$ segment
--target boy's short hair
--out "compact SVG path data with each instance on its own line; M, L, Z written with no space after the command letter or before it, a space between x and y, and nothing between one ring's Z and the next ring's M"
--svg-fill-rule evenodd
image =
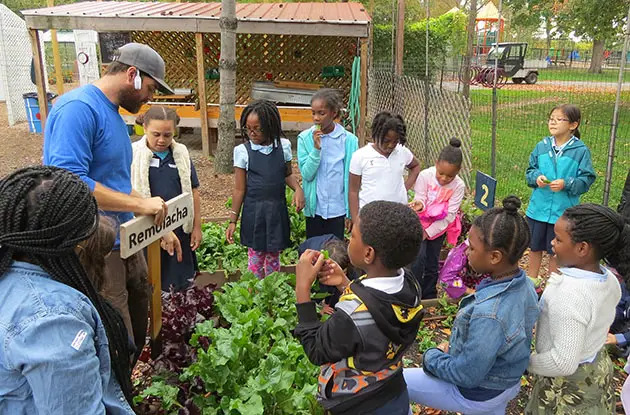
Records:
M348 269L350 265L350 261L348 253L347 246L346 242L336 238L328 241L321 248L328 251L330 258L338 264L342 270Z
M387 269L397 269L409 265L418 255L423 236L423 229L417 213L407 206L401 203L386 201L374 201L364 206L359 212L359 229L363 242L373 248L377 256Z

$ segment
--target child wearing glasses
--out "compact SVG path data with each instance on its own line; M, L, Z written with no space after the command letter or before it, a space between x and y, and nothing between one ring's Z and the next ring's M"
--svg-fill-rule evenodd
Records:
M232 210L230 214L230 223L226 231L227 243L233 243L236 224L241 215L240 243L248 248L248 269L260 279L280 269L279 253L290 245L290 227L285 195L286 185L294 190L293 203L300 212L304 206L304 194L296 176L292 172L292 154L290 141L282 137L281 121L278 109L271 101L259 100L251 103L243 110L240 123L245 142L234 148L235 185L232 198Z
M543 250L552 255L551 243L555 236L554 225L567 208L577 205L581 195L589 190L596 177L592 164L590 151L582 140L578 129L581 119L579 107L569 104L563 104L553 108L549 115L548 124L550 135L539 142L531 154L526 174L527 185L534 188L526 213L531 235L528 276L538 278ZM557 270L555 257L551 256L549 269L551 273Z

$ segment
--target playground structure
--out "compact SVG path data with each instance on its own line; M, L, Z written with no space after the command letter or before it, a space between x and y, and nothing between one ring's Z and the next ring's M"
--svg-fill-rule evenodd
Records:
M370 17L360 3L251 3L237 5L237 74L235 119L239 119L242 110L252 98L252 89L262 81L278 92L278 101L284 129L288 131L304 129L312 124L310 107L283 102L282 97L291 96L291 90L307 96L320 86L339 89L347 104L352 96L358 95L358 136L364 139L367 108L367 64L369 43ZM209 155L217 143L217 131L219 91L220 26L221 3L96 2L92 1L48 8L23 11L31 37L37 68L39 103L46 94L43 83L41 51L39 47L39 30L55 29L59 30L76 29L94 30L100 33L117 33L121 36L110 36L105 49L111 51L129 41L145 43L157 50L166 61L166 80L176 91L176 95L155 97L156 101L174 108L181 118L181 127L201 127L203 153ZM120 110L128 124L133 124L136 116ZM101 38L101 54L105 61L103 43ZM149 106L144 106L139 113L145 112ZM42 110L42 123L47 114Z

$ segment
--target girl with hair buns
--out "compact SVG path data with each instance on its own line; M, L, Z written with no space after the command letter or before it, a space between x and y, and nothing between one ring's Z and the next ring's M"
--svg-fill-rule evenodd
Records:
M458 174L461 169L463 158L460 139L451 138L448 145L441 150L435 165L420 172L414 187L415 194L414 201L409 205L418 212L424 231L424 238L419 255L411 266L412 271L422 287L422 299L437 298L437 286L439 267L439 256L445 237L454 246L462 230L458 212L465 194L465 184Z
M508 402L519 394L521 377L528 366L534 327L539 312L537 304L538 298L532 282L519 267L518 263L529 244L530 235L526 220L518 212L522 202L515 196L510 196L503 200L503 208L491 208L475 220L469 234L469 245L467 253L469 264L477 273L490 275L479 283L475 292L463 298L453 325L450 341L423 353L423 369L405 369L403 373L407 384L411 401L440 410L470 414L504 415Z
M630 265L630 226L623 218L608 207L592 204L585 204L567 208L554 225L555 237L552 242L552 248L559 266L558 272L550 276L540 301L541 314L536 327L536 351L531 357L528 369L535 377L532 391L525 414L610 414L615 412L615 392L613 382L614 366L604 347L609 329L615 317L616 306L621 296L620 284L615 275L601 264L602 260L628 278Z
M77 176L63 169L49 166L38 166L18 170L0 181L0 300L0 377L0 413L15 414L55 413L62 414L135 414L130 405L132 398L129 341L127 331L119 314L99 296L80 263L77 253L79 246L94 233L99 224L96 202L88 186Z

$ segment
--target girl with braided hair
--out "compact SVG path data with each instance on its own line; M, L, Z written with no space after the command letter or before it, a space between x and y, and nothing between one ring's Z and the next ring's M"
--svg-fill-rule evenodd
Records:
M384 111L377 114L372 123L372 135L373 143L369 143L353 154L350 165L349 188L349 203L351 215L353 219L357 218L360 208L372 201L379 200L392 201L407 204L408 200L407 191L413 187L420 172L420 164L411 151L406 146L406 126L403 117ZM407 179L403 175L406 168L409 173Z
M96 201L87 185L77 176L63 169L49 166L37 166L19 170L0 181L0 337L2 341L0 348L0 413L15 414L37 413L80 414L110 413L115 414L134 414L130 405L132 396L129 341L124 323L116 311L97 294L78 258L77 246L93 234L99 223Z
M479 283L475 292L463 298L453 325L450 341L423 353L423 369L413 368L405 369L404 374L411 400L426 406L447 411L474 414L504 415L509 401L518 395L521 377L526 370L529 360L534 327L538 314L538 298L532 282L518 264L530 241L529 229L525 219L519 212L521 202L515 195L503 199L503 207L490 209L476 219L469 233L469 245L467 253L469 264L477 273L490 275Z
M627 278L630 265L630 226L623 218L608 207L592 204L584 204L568 208L554 225L555 237L551 243L560 269L549 278L541 300L541 314L536 327L536 352L531 356L528 371L536 375L526 414L550 414L564 413L587 414L615 413L615 391L612 383L614 367L604 347L608 330L614 319L616 306L621 296L620 284L612 272L599 263L603 260Z
M282 137L280 114L275 104L266 100L259 100L251 103L243 111L240 121L242 132L245 142L234 148L235 187L233 191L230 221L226 234L227 243L234 243L234 232L242 209L240 236L240 243L248 248L248 270L260 278L280 270L280 252L290 245L290 225L285 195L286 185L294 190L293 203L299 213L304 206L304 194L297 178L293 173L291 164L292 154L290 141Z

